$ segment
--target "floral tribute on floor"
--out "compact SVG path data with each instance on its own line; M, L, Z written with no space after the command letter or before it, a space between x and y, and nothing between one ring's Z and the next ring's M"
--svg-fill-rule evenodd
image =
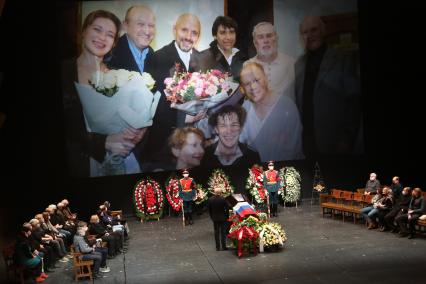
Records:
M148 179L143 179L138 182L135 187L133 199L134 199L135 208L137 217L140 218L141 222L154 219L157 220L162 216L164 205L164 199L162 190L158 183L154 180L150 178L146 178Z

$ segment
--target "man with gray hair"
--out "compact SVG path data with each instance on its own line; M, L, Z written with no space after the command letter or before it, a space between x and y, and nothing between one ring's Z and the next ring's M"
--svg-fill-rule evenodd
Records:
M295 84L296 104L300 112L303 126L303 142L305 156L314 159L319 155L356 154L360 150L361 144L361 97L357 58L355 53L338 50L326 44L326 27L320 16L307 16L302 21L299 29L301 41L305 52L297 61L295 65Z
M249 60L250 61L256 62L262 65L268 80L268 87L277 95L286 95L294 101L295 99L294 84L295 76L294 69L295 59L288 55L278 51L278 36L275 28L270 22L259 22L253 29L253 42L258 54Z

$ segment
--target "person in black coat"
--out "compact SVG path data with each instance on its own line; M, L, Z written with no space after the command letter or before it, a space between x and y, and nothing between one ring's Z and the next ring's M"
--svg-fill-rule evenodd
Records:
M216 247L216 250L219 251L220 249L220 243L222 246L222 250L227 250L226 243L227 227L227 221L229 217L229 208L227 203L225 199L220 195L222 189L216 188L214 190L214 195L209 199L208 204L208 208L210 217L213 222Z
M170 107L170 102L167 101L164 91L165 87L164 80L168 77L173 77L176 67L181 72L191 72L200 71L200 53L193 47L198 41L201 30L201 26L198 17L192 14L187 13L179 16L173 28L173 31L175 40L155 52L146 71L151 74L156 83L156 89L162 93L153 120L153 125L150 130L145 155L153 160L157 159L160 155L167 152L167 142L170 135L176 127L183 127L187 123L193 123L199 120L205 116L204 110L195 116L187 115L183 112Z
M92 215L90 219L89 230L89 234L97 236L95 237L103 239L101 240L107 242L108 250L108 257L113 257L119 253L120 252L121 252L120 248L122 247L122 238L121 234L110 232L100 223L99 217L96 215Z
M397 216L407 213L409 204L410 204L411 198L411 188L409 187L405 187L402 191L401 195L397 199L395 204L390 212L385 215L384 219L386 224L382 231L386 231L390 229L391 231L395 233L399 231L399 229L394 225L394 221Z

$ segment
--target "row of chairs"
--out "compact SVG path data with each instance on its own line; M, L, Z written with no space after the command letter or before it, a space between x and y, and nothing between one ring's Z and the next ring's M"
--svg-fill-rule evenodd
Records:
M355 192L343 190L336 189L332 189L330 194L320 194L320 205L322 209L323 218L325 214L331 214L332 218L338 213L340 212L342 216L343 221L345 221L345 216L348 215L352 216L354 224L356 222L357 218L360 214L361 209L366 206L369 206L372 202L373 195L364 195L361 191Z
M332 189L330 194L320 194L320 205L322 209L323 218L325 214L331 214L333 219L337 212L342 215L343 223L345 220L345 216L349 215L353 217L353 222L356 223L358 215L360 215L361 209L372 204L372 199L374 195L364 195L364 189L359 189L355 192L344 190ZM426 228L426 220L421 220L419 219L417 223L419 230L422 228ZM423 198L426 198L426 192L423 192Z

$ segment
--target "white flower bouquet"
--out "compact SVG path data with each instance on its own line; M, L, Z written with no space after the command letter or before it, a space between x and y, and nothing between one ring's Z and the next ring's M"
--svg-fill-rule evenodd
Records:
M238 87L238 84L233 82L229 79L227 74L217 70L211 70L204 73L198 72L179 72L179 66L176 66L176 70L173 77L166 78L164 82L166 86L165 91L167 100L171 102L171 107L181 110L191 115L195 115L202 110L211 108L228 99Z
M107 135L120 132L126 128L131 127L136 129L147 127L152 125L152 120L156 110L160 96L159 91L154 94L150 91L156 83L148 73L141 74L137 72L122 69L118 70L110 70L106 72L96 71L90 80L91 86L76 84L76 86L83 109L87 127L89 131Z
M262 252L264 251L264 248L273 247L275 246L282 247L284 243L287 239L285 232L281 225L278 223L272 223L266 222L262 224L259 235L259 251Z

